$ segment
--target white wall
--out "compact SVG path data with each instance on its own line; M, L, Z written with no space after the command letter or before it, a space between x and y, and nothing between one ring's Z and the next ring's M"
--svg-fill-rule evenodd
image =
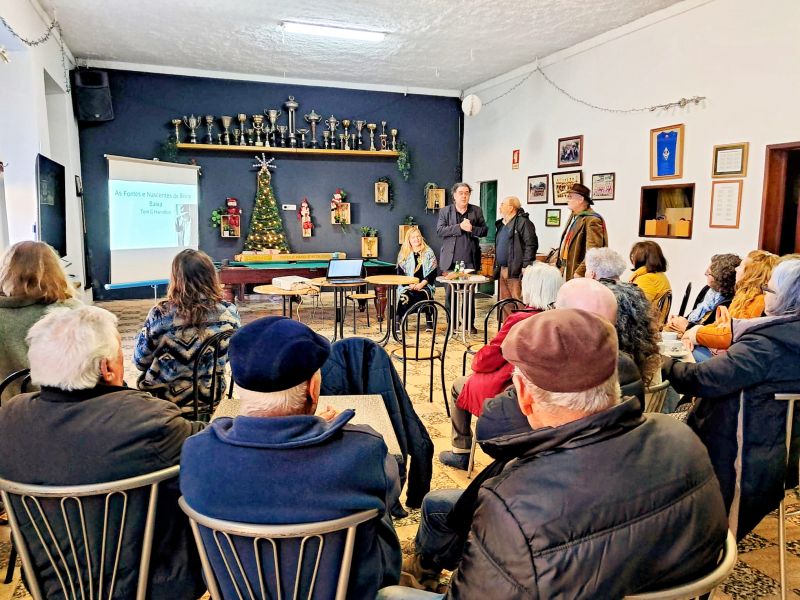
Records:
M692 240L658 239L670 263L669 273L677 304L688 281L701 282L709 256L722 252L745 253L758 245L766 145L800 140L800 3L796 0L695 0L680 4L541 61L546 74L575 96L606 107L642 107L697 95L708 97L701 105L666 112L623 114L602 112L577 104L551 87L537 72L516 90L465 119L464 172L467 182L498 180L498 206L504 195L518 195L524 204L527 176L556 171L557 138L584 134L583 178L590 187L592 173L616 172L616 200L594 204L607 221L611 246L625 256L638 238L640 186L656 184L649 180L649 129L679 123L685 123L684 177L662 183L694 182L696 186ZM715 144L750 141L749 175L744 179L740 229L709 229L712 148ZM553 208L552 199L548 205L529 205L543 251L558 244L561 229L544 227L545 208ZM501 77L466 91L476 93L486 102L510 89L521 77ZM514 148L522 150L520 170L511 170L511 155ZM562 225L569 212L562 206Z
M36 155L40 153L66 166L67 260L73 264L66 270L83 283L85 279L81 212L79 200L75 193L74 176L81 173L77 123L71 110L71 98L66 89L60 46L54 37L38 47L28 48L17 41L0 24L0 42L10 50L10 64L0 62L0 160L8 165L5 171L5 189L10 243L35 238L34 228L37 218L37 202L35 169ZM16 0L0 0L0 13L19 34L29 39L41 37L49 23L48 17L34 8L33 3ZM45 78L50 77L49 94L45 90Z

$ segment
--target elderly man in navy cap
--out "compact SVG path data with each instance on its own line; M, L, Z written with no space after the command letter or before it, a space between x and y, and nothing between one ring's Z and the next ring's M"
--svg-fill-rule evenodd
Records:
M335 519L376 507L380 515L358 527L347 598L373 598L380 587L398 582L401 559L400 546L388 509L399 497L399 481L396 460L388 454L384 439L369 426L348 424L355 412L348 409L337 415L330 409L315 417L321 382L320 369L330 354L329 342L304 324L282 317L264 317L244 326L231 338L228 352L237 397L241 398L241 416L217 419L201 434L189 438L182 449L180 487L188 505L205 515L226 520L264 524L297 524ZM229 579L225 577L219 582L225 597L236 597ZM227 572L218 553L211 553L210 559L217 573Z

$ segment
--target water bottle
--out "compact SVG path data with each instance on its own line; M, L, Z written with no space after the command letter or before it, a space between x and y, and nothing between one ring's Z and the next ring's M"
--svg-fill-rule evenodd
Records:
M465 263L462 259L462 261L460 261L460 272L462 272L462 274L465 270Z

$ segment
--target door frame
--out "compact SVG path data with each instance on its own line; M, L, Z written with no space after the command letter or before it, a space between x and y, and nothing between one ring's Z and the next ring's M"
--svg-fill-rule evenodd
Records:
M766 146L761 218L759 237L759 248L776 254L780 254L780 240L786 196L786 177L789 151L800 151L800 141ZM795 247L800 246L800 226L796 231Z

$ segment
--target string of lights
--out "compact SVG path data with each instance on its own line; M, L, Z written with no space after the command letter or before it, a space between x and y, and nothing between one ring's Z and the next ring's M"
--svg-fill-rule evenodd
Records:
M14 30L4 17L0 16L0 22L9 32L14 37L28 47L36 47L44 44L52 37L54 37L54 32L58 33L56 39L59 45L66 92L69 93L71 89L68 73L67 63L70 62L70 66L74 66L68 58L63 41L63 35L60 24L54 17L44 33L40 37L33 39L27 39Z

